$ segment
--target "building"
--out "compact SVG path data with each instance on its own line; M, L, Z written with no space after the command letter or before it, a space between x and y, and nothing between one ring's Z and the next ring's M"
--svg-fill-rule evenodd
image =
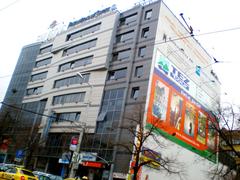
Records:
M7 90L1 110L0 116L1 126L0 124L1 134L1 143L6 139L11 139L11 143L9 140L8 153L8 159L12 161L14 160L16 150L24 147L24 144L16 144L17 141L21 141L22 139L26 139L29 135L32 124L30 123L27 128L27 131L22 131L24 126L29 122L23 122L21 118L22 114L21 108L23 108L22 101L25 95L26 87L27 87L29 78L31 75L35 62L41 43L34 43L23 47L18 60L11 80ZM32 106L31 110L35 110L36 112L36 107L39 102L35 102L35 106ZM5 157L5 151L2 152L2 157ZM0 161L3 162L4 158ZM18 128L21 127L21 130Z
M97 178L102 176L107 178L109 174L116 178L121 176L126 177L131 157L124 149L113 146L117 142L126 142L133 138L125 131L119 127L129 122L126 116L135 110L137 106L142 105L147 111L146 122L150 123L148 117L150 112L154 112L154 116L166 122L167 126L171 127L171 131L167 131L168 134L177 133L175 143L180 144L179 137L184 137L186 141L182 149L194 149L193 157L203 154L201 148L215 147L214 134L211 141L207 141L207 132L210 138L211 132L207 131L209 112L214 110L219 99L220 91L220 84L212 68L212 58L192 35L186 27L179 21L162 1L157 1L144 5L139 4L128 10L120 13L112 6L70 23L67 30L58 35L50 41L42 42L39 51L34 63L22 103L28 107L32 103L45 101L43 113L31 115L36 118L42 117L39 129L41 147L34 155L33 162L34 168L60 174L68 166L57 162L64 154L68 154L71 137L83 137L81 145L81 152L86 152L92 159L95 152L95 163L86 161L79 166L77 173ZM170 118L170 102L174 100L179 103L179 117L183 119L180 123ZM202 116L195 123L195 118L189 118L188 123L184 123L185 112L189 112L194 117ZM187 131L187 124L192 124L189 131L184 133L184 126ZM154 99L153 93L158 93L157 97L164 100ZM196 132L203 131L201 135ZM159 68L160 73L154 68Z

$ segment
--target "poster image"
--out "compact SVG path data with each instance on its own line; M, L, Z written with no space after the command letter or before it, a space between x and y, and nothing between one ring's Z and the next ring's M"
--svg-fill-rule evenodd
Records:
M188 103L186 105L185 115L184 126L184 133L188 135L193 137L194 135L195 122L196 116L196 111L194 106Z
M160 119L165 121L166 119L167 106L168 102L169 90L162 82L158 81L156 81L156 84L154 93L153 108L152 112L154 116Z
M201 112L199 112L198 121L198 126L197 137L197 141L198 141L203 144L205 144L206 140L206 127L207 117Z
M182 117L182 113L183 99L175 93L173 93L172 96L170 111L170 125L174 127L179 130L180 130L181 121Z

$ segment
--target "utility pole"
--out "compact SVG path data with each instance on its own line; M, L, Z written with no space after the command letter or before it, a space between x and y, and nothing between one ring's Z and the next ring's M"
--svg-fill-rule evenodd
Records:
M80 151L80 147L81 145L84 132L85 132L86 125L85 122L82 126L81 124L81 129L79 134L77 147L75 151L74 151L71 153L77 152L79 156ZM88 120L88 115L89 107L91 103L91 99L93 87L94 86L89 83L90 82L85 82L89 85L90 89L86 110L85 120ZM71 162L72 160L72 156L70 162L70 163L72 163L71 166L70 173L69 177L72 178L74 178L76 173L76 171L78 168L79 162L75 162ZM77 72L77 74L81 79L85 80L84 76L79 72Z
M86 124L84 123L81 127L81 128L78 138L78 142L76 150L71 153L77 152L79 155L80 149L80 147L81 145L84 132L85 132ZM72 157L71 155L70 164L71 162L71 167L69 176L70 178L74 178L76 173L76 171L78 168L79 162L72 162Z

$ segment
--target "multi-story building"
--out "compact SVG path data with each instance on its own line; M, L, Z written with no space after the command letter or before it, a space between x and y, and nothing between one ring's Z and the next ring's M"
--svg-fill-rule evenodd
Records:
M23 47L18 60L11 80L9 85L1 108L0 119L1 123L0 125L1 139L0 137L1 142L5 140L9 141L8 152L8 157L5 156L5 152L2 152L2 156L1 163L6 157L10 160L14 160L16 150L24 148L24 145L19 142L23 140L28 138L30 131L23 131L23 127L31 130L32 123L28 124L32 119L28 118L29 122L23 121L22 117L23 113L21 110L23 107L22 101L25 95L28 82L29 78L31 75L35 62L41 43L34 43ZM40 105L40 101L38 102L34 102L31 106L30 110L36 111L39 103ZM18 141L19 143L15 143ZM11 138L11 143L10 141Z
M86 173L92 177L95 173L95 178L106 174L110 171L115 177L128 172L131 155L121 148L113 145L117 142L125 142L133 139L128 132L118 127L128 124L127 115L131 114L140 104L145 110L151 103L151 98L155 92L152 83L159 79L159 94L163 84L168 87L167 94L158 97L165 99L165 105L160 103L154 111L157 116L165 107L166 119L170 119L170 104L173 94L178 98L174 99L182 103L180 117L185 118L186 105L192 111L193 117L203 116L200 124L200 119L191 123L191 131L180 136L186 140L185 147L195 149L201 155L199 148L207 148L206 132L210 134L206 129L208 122L205 117L211 116L207 113L213 110L219 98L220 83L212 69L212 58L174 15L162 1L155 2L143 5L139 4L128 10L120 13L113 7L100 10L93 14L70 23L66 31L58 35L52 40L41 43L39 53L34 61L35 65L32 70L22 103L26 105L44 100L45 104L43 113L33 115L41 118L39 129L41 136L39 141L42 146L34 157L34 168L59 173L66 165L58 163L62 155L68 153L70 141L73 136L81 136L84 130L84 134L80 151L89 152L88 156L95 154L95 163L83 163L79 168L79 173ZM157 71L153 69L158 58L164 60L162 69L165 73L154 75ZM179 133L184 131L184 122L178 122L179 126L172 129L179 141ZM197 136L197 128L201 123L202 138ZM113 165L104 167L99 164L95 164L99 161L106 162ZM200 143L195 142L197 137ZM184 144L177 141L180 145Z

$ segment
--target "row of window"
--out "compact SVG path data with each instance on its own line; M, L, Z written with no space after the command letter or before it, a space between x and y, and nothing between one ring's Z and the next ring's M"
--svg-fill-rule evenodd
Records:
M56 118L53 120L57 122L62 121L79 121L80 119L81 112L69 112L65 113L55 113L52 115Z
M118 34L116 37L116 43L124 43L133 39L134 35L134 30L130 30L132 31L125 32L121 34ZM150 32L149 27L146 27L142 29L141 34L141 38L147 38L149 36Z
M128 49L125 49L114 53L113 52L112 61L124 61L129 59L130 58L131 50L129 47ZM146 46L141 46L143 47L139 47L138 52L138 57L145 57L146 55Z
M93 57L94 56L89 56L69 62L60 65L58 71L64 71L69 69L73 69L78 67L87 65L92 63ZM123 61L129 59L131 51L131 49L129 48L127 49L125 49L118 52L114 53L113 54L112 60L115 61ZM40 67L51 63L51 59L53 58L49 58L39 61L36 62L35 67ZM146 46L142 46L144 47L140 47L138 51L138 57L144 57L146 54ZM45 78L43 78L38 76L37 75L36 80L43 79ZM33 79L32 81L35 81L35 77ZM44 75L41 73L40 73L40 74ZM34 76L36 75L32 75Z
M41 93L42 91L43 86L38 86L40 87L36 87L28 89L27 88L26 94L27 96L32 95L37 95Z
M123 69L112 70L114 71L109 71L108 76L108 80L116 80L121 79L126 77L127 73L127 68L121 68ZM134 74L135 77L142 77L144 73L143 65L139 65L141 66L136 66Z
M34 81L45 79L47 76L47 71L44 72L32 75L31 78L32 83Z
M54 83L54 88L58 88L60 87L67 86L75 84L87 83L89 80L90 74L88 73L89 74L85 74L81 75L84 77L77 76L79 75L69 77L62 79L56 80Z
M39 54L43 54L49 52L51 52L52 48L52 45L50 45L45 47L44 47L40 49Z
M63 56L65 56L81 51L87 49L89 49L96 46L97 40L98 39L94 39L89 41L88 41L74 46L64 50L63 52Z
M116 37L116 43L121 43L119 42L125 43L123 42L129 41L133 39L134 31L135 30L132 30L121 34L118 34Z
M136 22L137 18L137 13L136 13L120 18L119 23L120 26L124 25L128 25L132 23ZM144 15L144 20L150 20L152 17L152 9L151 9L147 11L146 11Z
M100 29L100 27L101 23L98 23L96 24L83 29L77 31L67 35L66 41L72 40L77 38L80 37L81 37L88 34L93 33L98 30Z
M35 63L35 67L38 67L36 68L50 64L51 62L52 57L51 57L49 58L48 58L38 61Z
M56 96L53 97L53 99L52 104L54 105L61 104L70 103L74 103L83 102L85 97L85 92L81 92L79 93L75 93L67 94Z
M81 37L88 34L92 33L100 29L101 23L98 23L93 25L77 31L67 35L66 40L67 41L72 40L76 38ZM128 16L121 18L120 19L120 25L127 25L137 20L137 13L135 13ZM117 39L116 37L117 42L122 42L131 39L134 31L132 31L119 35L117 35ZM39 54L43 54L49 52L51 52L52 48L52 45L50 45L40 49ZM152 15L152 10L147 10L149 11L146 11L144 16L144 20L148 20L151 19ZM146 37L148 35L149 29L150 28L146 28L142 30L142 37ZM81 48L76 46L69 49L70 52L74 51L74 52L82 50ZM66 54L70 54L68 53L67 52L62 55L65 56Z
M61 72L59 71L64 71L69 69L73 69L77 67L84 66L92 63L93 57L94 56L87 56L89 57L85 57L80 59L74 60L70 62L62 64L59 66L59 70L57 71Z

